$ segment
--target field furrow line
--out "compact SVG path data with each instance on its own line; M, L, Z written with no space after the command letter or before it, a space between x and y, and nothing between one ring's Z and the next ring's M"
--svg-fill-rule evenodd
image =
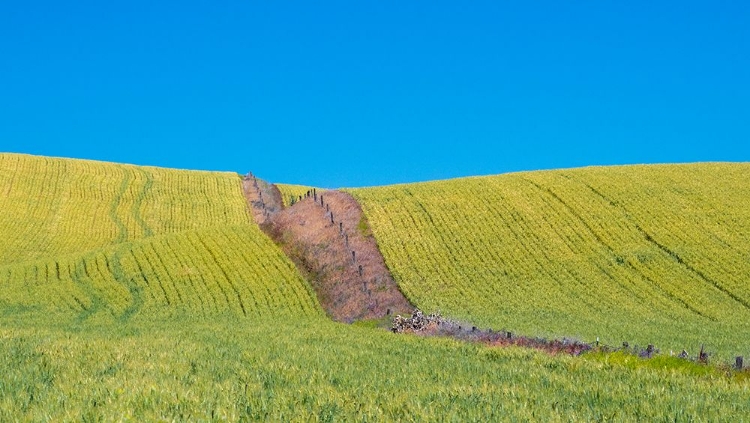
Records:
M126 260L130 263L126 267L131 275L129 279L131 283L135 285L140 291L141 299L142 297L141 309L147 306L148 303L152 301L154 305L159 303L155 293L155 288L149 282L146 270L142 267L140 262L137 260L135 248L131 248L126 251L124 256L121 257L121 260Z
M158 241L158 257L163 268L163 272L166 278L168 278L171 284L178 296L178 301L179 307L190 311L195 305L194 290L185 280L182 276L182 269L176 257L175 248L170 243L169 236Z
M248 315L241 297L240 293L229 275L226 270L222 265L222 262L218 259L216 255L208 245L205 239L201 238L198 238L200 243L203 245L205 251L208 253L218 269L234 293L238 304L244 316ZM228 296L226 301L229 303Z
M713 286L717 289L722 292L747 309L750 309L750 302L749 302L738 296L716 281L708 277L701 271L695 268L684 260L681 256L656 240L647 232L636 223L636 228L641 232L647 241L653 244L666 254L673 258L678 263L690 272L694 274L707 283Z
M174 285L166 266L162 260L162 258L155 248L154 244L148 244L144 245L144 255L151 267L156 272L156 279L165 295L165 298L168 306L175 305L182 305L183 303L180 293ZM167 288L169 288L169 292L167 292Z
M521 256L526 258L528 265L524 265L529 275L534 274L544 276L550 281L554 282L556 289L555 293L549 292L540 293L530 284L531 280L527 278L526 283L518 284L519 294L527 298L538 298L540 294L547 296L551 295L557 297L557 302L568 296L561 288L561 282L551 270L547 263L553 263L544 252L544 246L536 236L528 236L535 233L521 210L516 209L511 201L498 194L498 200L490 211L496 217L491 221L502 224L515 241L513 244L519 247L522 252ZM537 253L541 253L543 257L539 258ZM542 259L546 260L547 264L543 262ZM569 297L567 301L573 301Z
M527 181L537 188L540 192L545 193L553 198L567 210L586 230L595 240L597 244L602 246L607 252L607 257L617 260L617 262L625 262L609 243L606 242L576 210L551 189L546 189L535 182L527 179ZM632 286L624 284L620 279L615 277L597 262L596 266L601 270L602 274L606 275L610 280L635 297L639 299L639 303L645 304L650 303L653 296L647 292L656 290L669 298L674 297L662 289L661 285L644 285L636 291L636 285ZM637 273L641 280L647 281L640 272ZM635 282L628 277L629 282Z
M103 307L103 301L96 291L86 268L85 260L83 257L82 259L73 264L74 270L71 274L75 283L84 290L91 302L91 306L78 316L78 321L84 321L97 312Z
M601 192L589 184L583 183L589 190L607 202L610 206L619 210L628 221L632 224L634 229L641 235L643 239L671 258L685 269L699 278L704 282L709 284L725 294L746 308L748 308L749 303L709 278L700 271L687 263L675 252L671 250L665 245L659 243L646 231L640 226L630 214L619 205ZM655 283L655 281L639 271L638 273L652 283L652 286L657 287L666 295L671 299L678 302L700 316L709 318L713 320L714 317L705 315L705 313L699 310L682 299L662 288L661 284Z
M140 167L138 170L145 180L144 184L140 192L137 196L133 204L132 211L133 218L141 228L143 237L149 237L153 235L153 231L152 230L142 216L144 204L146 198L153 185L153 177L151 173L147 172Z
M278 281L275 277L276 274L268 267L265 260L258 260L255 256L252 261L248 258L248 254L235 254L234 255L232 249L223 251L235 257L227 257L229 262L239 262L244 264L246 269L254 269L260 276L259 280L254 287L257 288L263 287L264 295L260 295L259 289L253 289L247 284L243 283L244 287L253 300L260 311L264 308L268 310L279 309L281 305L280 301L283 301L278 294ZM228 233L222 233L223 241L228 245L237 245L242 241L233 230ZM252 239L253 250L259 247L256 239ZM241 275L237 275L239 280L242 279Z
M156 305L160 305L164 303L168 306L171 304L167 293L163 285L161 284L160 279L154 267L141 247L137 247L130 251L144 280L154 300ZM159 291L163 295L157 295Z
M123 198L127 190L128 190L131 178L130 173L126 170L122 168L122 180L118 191L111 202L109 213L111 220L115 223L118 232L112 243L120 243L126 241L128 238L128 232L127 225L118 217L118 209Z
M218 290L222 295L224 297L223 304L229 307L230 305L227 295L217 280L213 277L213 273L209 273L210 266L205 259L205 255L201 253L205 248L200 242L196 233L187 233L186 240L190 249L195 252L194 263L202 270L199 275L204 284L204 288L210 298L210 304L215 311L219 311L222 303L215 293Z
M647 299L653 299L655 293L668 294L659 287L647 284L645 279L637 272L633 273L627 272L623 266L626 262L619 252L615 250L611 243L607 241L591 226L578 208L585 209L588 204L578 193L567 193L571 201L562 199L562 193L555 192L548 188L548 195L542 195L546 204L549 198L563 206L562 209L553 207L550 203L550 208L555 211L561 221L578 221L582 226L583 231L593 235L595 242L587 242L578 230L582 245L589 246L589 251L586 255L589 263L594 263L601 273L605 275L613 282L623 281L616 285L622 289L622 294L627 294L627 301L632 302L633 296L636 300L635 304L640 307L648 301L653 308L654 302ZM622 307L623 297L608 295L603 291L596 296L610 299L610 307ZM664 312L670 312L674 308L668 300L658 304L663 304ZM569 179L563 185L557 187L559 191L569 186ZM613 216L609 216L607 222L619 221ZM617 231L610 231L600 228L606 234L610 232L621 233ZM559 213L561 209L568 212L568 216ZM594 260L596 258L604 259L604 264ZM535 189L540 189L541 185L536 185ZM671 298L671 294L665 297ZM610 269L606 271L605 266ZM596 248L597 244L601 248Z

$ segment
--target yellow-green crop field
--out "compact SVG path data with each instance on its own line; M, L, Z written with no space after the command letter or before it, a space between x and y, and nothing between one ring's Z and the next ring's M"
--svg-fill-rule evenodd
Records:
M310 285L278 247L250 219L238 174L194 172L0 153L0 403L0 421L599 421L609 420L658 421L750 421L750 377L669 357L647 361L624 355L553 356L527 349L497 348L450 340L393 334L365 323L350 325L334 323L325 316ZM587 323L572 324L566 301L541 306L540 294L520 283L542 287L555 277L522 279L550 264L535 253L518 256L511 293L525 292L530 305L508 296L510 307L487 308L481 297L492 294L477 277L498 268L465 264L482 250L452 243L454 235L479 242L459 225L446 227L452 213L433 211L426 193L442 184L390 188L383 206L401 208L420 230L390 244L387 235L405 236L399 223L390 229L371 201L378 190L359 191L381 246L405 291L422 305L438 304L445 312L494 324L567 334L571 328L585 334ZM684 327L698 327L696 317L674 305L678 294L664 282L658 289L636 291L644 305L617 290L600 287L581 302L601 294L601 306L582 311L593 326L609 304L617 315L632 318L637 310L653 310L654 321L632 319L624 332L642 325L649 334L656 323L673 323L658 312L684 318ZM713 235L734 248L732 255L693 256L691 238L683 244L648 223L638 226L676 254L706 278L717 278L709 261L741 258L742 212L721 219L727 231ZM596 263L607 269L649 256L640 264L655 281L669 262L659 256L660 247L622 252L624 262L609 265L600 247L570 241L581 255L569 254L594 276ZM727 330L732 312L743 313L721 296L744 295L739 280L733 279L698 298L711 304L698 309L732 348L741 342ZM418 284L427 281L393 260L399 249L415 242L424 243L411 258L426 277L424 249L452 256L461 272L435 259L429 263L456 278L452 286L425 285L431 292L419 292ZM585 180L635 218L637 206L628 195L589 175ZM465 192L494 193L480 180L457 181L453 209L467 210ZM542 173L528 176L564 199L567 194ZM544 313L525 328L517 316L534 316L534 304ZM529 210L513 215L520 220L553 215ZM540 249L539 233L526 232L530 250ZM546 293L548 299L573 298L587 289L561 286L556 290L579 289L560 298ZM543 326L548 310L556 310L559 323ZM614 244L623 234L600 234L601 242ZM570 228L553 226L574 238L584 223ZM730 193L719 199L726 211L735 207ZM509 195L507 182L500 182L493 196ZM518 195L533 203L536 193L518 188ZM431 245L434 233L442 233L444 246ZM475 304L450 295L449 290L472 297ZM743 314L735 314L735 327L744 331ZM588 204L583 196L570 206L574 211ZM488 250L498 262L507 250ZM428 209L435 213L430 227L424 220ZM634 310L614 307L622 299ZM550 272L566 272L567 266L550 267ZM532 223L521 226L513 226L522 235ZM606 231L589 222L594 234ZM499 287L497 298L508 294Z
M73 160L4 154L0 158L0 189L3 193L0 233L7 241L0 248L0 307L19 311L30 310L53 313L74 313L83 319L113 317L123 320L140 313L212 315L226 313L255 317L263 315L317 315L322 313L314 294L289 259L251 222L242 192L240 177L236 174L182 171Z
M256 227L247 224L242 226L221 226L125 243L82 255L0 267L0 306L21 311L41 309L55 313L75 313L83 319L107 317L125 320L138 313L153 315L189 314L195 316L206 316L229 313L256 318L263 316L309 316L322 314L314 293L283 253Z
M211 226L217 224L247 224L250 218L242 195L240 178L237 174L187 171L15 154L0 154L0 200L2 207L0 218L0 265L88 251L131 240Z
M296 200L292 201L293 199L297 199L304 196L309 190L313 189L312 187L300 185L280 184L275 184L279 189L281 193L283 203L285 207L292 205Z
M639 345L654 344L664 352L687 350L694 357L701 346L725 360L750 352L750 164L697 164L683 165L609 167L523 173L351 190L361 203L387 263L405 294L421 308L498 329L502 328L530 335L579 338L589 342L597 339L616 347L624 341Z

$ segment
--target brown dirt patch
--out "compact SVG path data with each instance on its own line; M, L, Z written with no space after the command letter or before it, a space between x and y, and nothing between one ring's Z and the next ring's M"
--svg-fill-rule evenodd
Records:
M393 313L410 313L414 308L401 292L386 265L359 204L348 194L338 191L327 191L308 196L289 207L283 208L279 191L274 185L266 183L251 176L244 181L247 200L252 207L255 218L265 232L275 240L309 280L316 291L320 303L334 320L350 323L361 319L378 319Z
M268 183L255 177L252 173L248 173L243 180L243 190L247 201L251 208L255 221L260 225L266 223L272 215L282 210L283 206L282 195L278 188L273 184Z

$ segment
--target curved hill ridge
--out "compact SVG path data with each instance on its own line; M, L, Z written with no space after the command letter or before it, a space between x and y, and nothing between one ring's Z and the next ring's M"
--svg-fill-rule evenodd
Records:
M171 170L0 153L0 420L183 420L319 421L396 420L554 420L644 419L658 421L742 419L749 414L747 374L662 356L647 361L625 353L568 357L519 348L500 348L452 340L398 335L371 327L375 321L343 326L328 320L312 289L286 255L251 220L239 175ZM746 308L748 167L700 165L680 167L614 168L519 174L357 190L365 217L351 198L341 205L326 192L328 209L314 203L314 212L334 234L318 247L331 254L331 239L356 247L358 260L367 265L367 253L348 237L357 230L371 242L371 228L398 283L421 308L440 308L446 315L528 334L574 335L653 342L663 348L701 340L723 355L747 351L748 313ZM314 223L303 214L309 198L289 209L291 222L309 228ZM305 187L283 186L280 192L291 202ZM247 199L263 206L274 186ZM367 284L368 298L382 294L379 286ZM356 274L368 278L369 265ZM347 204L358 210L348 216Z
M349 190L360 201L387 263L405 294L420 307L496 328L506 328L530 334L582 337L590 341L598 337L614 346L624 341L641 344L654 343L661 348L697 350L702 345L726 355L750 351L750 259L750 164L709 164L603 167L521 173Z
M75 313L81 317L106 316L127 319L136 315L170 314L211 315L228 313L243 316L324 316L309 285L282 251L252 222L243 194L239 174L185 171L80 160L51 158L0 153L0 235L4 241L0 246L0 315L22 311Z
M247 207L242 197L241 182L238 175L230 173L188 171L81 160L3 153L0 157L0 236L4 240L0 245L0 265L84 252L127 241L139 239L154 235L176 233L217 224L245 224L250 220Z
M693 164L608 167L521 173L349 190L360 203L387 264L403 293L418 307L483 326L534 335L602 340L611 345L652 343L665 350L687 349L693 355L701 346L725 356L750 352L750 259L750 164ZM68 311L87 316L102 313L120 318L164 311L211 315L228 312L241 315L276 314L323 315L310 287L286 256L251 221L239 174L197 172L0 153L0 234L5 241L0 245L0 304L4 310L34 309ZM290 198L306 187L283 186L283 194Z

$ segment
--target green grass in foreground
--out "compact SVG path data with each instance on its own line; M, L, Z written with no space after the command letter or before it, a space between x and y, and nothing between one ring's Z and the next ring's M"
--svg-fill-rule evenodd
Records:
M0 318L0 420L90 421L95 420L162 420L383 421L480 421L515 420L548 421L622 420L661 421L750 421L750 383L713 372L701 374L679 368L646 368L613 360L555 357L525 349L494 349L442 339L429 339L392 334L382 330L338 324L319 318L292 320L249 320L232 315L206 320L172 318L160 321L133 319L125 324L103 319L81 325L68 316L6 315Z

